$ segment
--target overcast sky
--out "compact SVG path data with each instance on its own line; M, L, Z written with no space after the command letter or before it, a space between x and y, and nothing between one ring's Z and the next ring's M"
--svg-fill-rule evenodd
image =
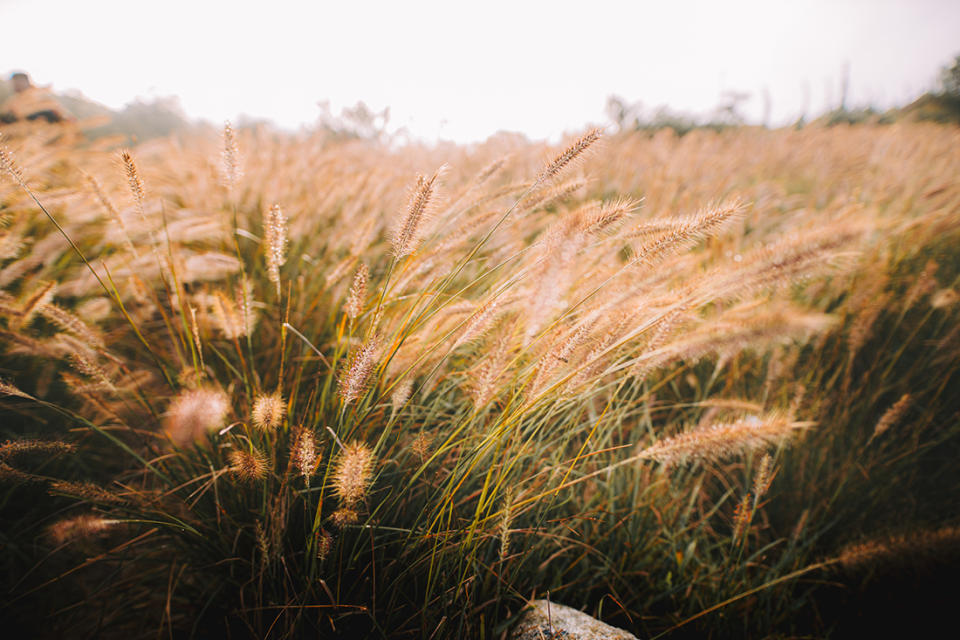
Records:
M56 90L77 89L108 106L118 107L138 96L178 96L187 114L219 122L244 113L291 127L316 120L319 101L329 100L335 111L362 100L375 109L391 107L391 124L427 139L481 140L500 129L520 131L534 138L556 138L564 131L604 122L607 96L702 113L716 105L723 90L741 90L752 94L743 110L758 120L763 112L763 91L770 95L772 124L791 122L805 110L811 115L839 102L844 65L849 65L849 104L900 105L935 85L939 69L960 53L960 0L734 0L590 1L456 0L372 2L341 0L335 2L168 0L161 2L105 0L0 0L0 73L25 69L39 84L52 84Z

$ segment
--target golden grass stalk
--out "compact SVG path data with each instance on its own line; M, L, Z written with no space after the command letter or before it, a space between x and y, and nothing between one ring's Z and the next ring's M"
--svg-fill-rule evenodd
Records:
M422 224L429 213L431 203L435 198L435 191L440 176L446 167L442 166L429 178L422 175L418 175L416 184L411 194L406 213L395 229L392 240L394 254L398 259L413 252L418 242Z
M872 566L906 563L910 565L922 560L940 562L947 553L956 553L960 545L960 526L947 526L934 530L926 530L853 544L844 548L835 559L841 566L849 570L857 570Z
M364 263L360 263L355 275L344 306L344 311L348 318L354 320L361 314L366 303L369 274L368 269Z
M129 188L133 197L136 208L142 219L146 221L144 208L145 194L145 186L132 156L128 150L121 150L120 156L128 183Z
M886 410L876 424L870 439L871 440L880 436L899 422L912 405L912 398L910 393L906 393L893 405Z
M535 185L541 185L557 176L562 170L579 157L602 136L601 130L596 128L589 131L576 140L562 152L558 155L545 166L538 175L535 181Z
M285 263L286 257L287 235L287 218L279 205L275 204L264 214L264 225L267 263L269 280L275 284L278 297L281 293L279 268Z
M223 135L222 166L222 178L224 185L228 190L232 190L243 174L240 164L240 155L234 130L229 121L224 124Z
M381 342L378 336L373 336L354 351L342 371L338 381L338 390L341 398L348 404L359 398L366 389L368 381L376 366L376 360Z
M795 434L813 426L814 422L797 422L782 414L772 413L761 417L754 416L733 422L717 424L664 439L638 453L637 458L654 460L669 465L679 465L704 461L716 461L736 455L786 443Z
M97 504L122 504L126 502L125 499L102 487L91 483L86 483L58 480L50 483L49 488L49 493L74 497L89 502Z

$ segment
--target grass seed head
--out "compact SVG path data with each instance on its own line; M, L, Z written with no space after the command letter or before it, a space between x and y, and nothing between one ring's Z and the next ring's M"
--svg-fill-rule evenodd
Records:
M278 391L271 394L261 394L256 399L252 411L251 419L254 426L263 431L272 431L281 426L286 410L286 405L282 397Z
M165 428L172 441L181 446L200 439L210 432L221 428L229 412L229 398L223 391L209 388L201 388L182 392L171 402L165 417Z
M338 456L333 474L333 481L336 494L345 508L355 508L364 498L369 486L374 468L373 452L368 446L362 443L354 442L344 446Z

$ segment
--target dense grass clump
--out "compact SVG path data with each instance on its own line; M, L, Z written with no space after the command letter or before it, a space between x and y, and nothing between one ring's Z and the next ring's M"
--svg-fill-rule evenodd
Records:
M389 148L379 143L226 128L222 139L158 140L128 151L75 140L65 125L14 130L4 142L0 188L0 360L2 403L3 617L34 636L175 637L501 637L532 598L548 596L644 636L825 634L844 625L828 608L838 584L849 598L879 570L914 570L929 558L923 548L955 549L960 432L958 294L960 223L960 132L931 125L874 126L621 135L604 141L595 130L554 151L504 136L473 148Z

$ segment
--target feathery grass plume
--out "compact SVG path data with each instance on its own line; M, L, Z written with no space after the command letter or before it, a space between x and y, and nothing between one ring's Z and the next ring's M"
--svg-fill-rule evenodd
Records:
M953 288L945 288L937 291L931 298L930 305L936 309L942 309L953 305L960 299L960 295Z
M73 351L69 357L70 363L73 368L82 375L95 381L97 387L112 393L116 392L116 388L111 378L101 366L78 351Z
M222 135L223 139L222 162L222 180L224 185L228 190L232 190L243 174L240 164L240 155L234 130L230 122L228 120L224 126Z
M171 403L166 413L164 424L167 434L175 444L182 446L192 441L200 439L210 432L215 431L221 428L230 410L229 399L226 393L217 389L201 388L181 392Z
M906 393L893 405L887 409L876 424L870 439L871 440L880 436L892 427L899 423L912 404L912 398L910 393Z
M264 214L264 234L269 280L275 284L278 297L281 293L279 268L285 263L286 257L287 235L287 219L279 204L275 204Z
M364 263L360 263L355 275L344 306L345 315L352 320L355 320L361 313L365 305L367 296L367 288L369 273L368 269Z
M119 520L104 518L90 514L86 514L61 520L50 526L48 532L51 538L56 544L61 545L75 540L93 537L103 533L112 526L119 524Z
M269 469L269 463L265 455L255 447L251 450L243 449L235 449L229 452L230 472L236 476L240 481L251 481L263 479L266 475Z
M394 413L398 412L406 403L410 398L413 388L413 379L409 378L398 383L391 395L391 401L392 409Z
M960 526L946 526L935 530L926 530L853 544L844 548L835 559L843 568L852 571L862 570L866 568L901 567L915 568L932 563L942 564L950 557L956 557L960 550Z
M733 530L732 537L735 542L743 539L752 517L752 503L750 494L746 493L742 497L740 501L735 508L733 520Z
M6 381L0 380L0 395L7 396L20 397L25 399L36 400L33 396L21 390L14 385Z
M80 318L55 304L49 302L41 305L37 311L43 317L63 330L75 336L91 348L98 349L103 349L105 345L102 337L96 333Z
M812 422L798 422L783 414L771 413L761 417L753 416L730 423L722 423L684 433L664 439L638 453L638 458L654 460L669 465L680 465L702 461L716 461L732 456L786 443L791 436L814 425Z
M677 219L676 225L652 239L641 244L635 252L630 264L641 264L645 266L651 266L662 257L688 247L692 244L715 233L726 224L742 216L746 206L736 197L717 205L709 207L686 219Z
M44 478L22 471L11 466L0 460L0 482L9 482L15 484L22 484L34 482L41 482L45 480Z
M49 488L49 492L54 495L62 495L77 498L90 503L101 504L123 504L127 500L102 487L91 483L84 483L59 480L50 483Z
M353 508L345 508L336 509L331 515L332 523L338 528L342 528L348 525L356 524L359 520L359 514L357 510Z
M492 298L478 307L467 321L464 328L454 344L454 348L482 336L489 328L495 318L499 308L500 302L500 298Z
M18 166L12 154L3 143L3 137L0 133L0 171L7 173L10 176L21 186L25 186L23 175Z
M500 390L499 381L504 375L511 356L511 342L508 336L502 331L488 342L487 355L483 360L468 373L466 389L476 409L480 409L496 396Z
M286 411L286 404L278 391L270 394L261 394L255 400L252 411L251 420L253 425L262 431L272 431L278 428L282 424Z
M528 403L534 401L560 366L568 363L574 351L586 341L595 322L582 323L572 331L562 340L557 340L542 360L535 376L526 394Z
M601 130L596 128L589 131L575 141L544 167L538 175L535 181L535 185L539 186L552 179L556 176L573 161L582 156L582 154L602 136Z
M365 497L371 481L375 463L372 450L365 444L360 442L352 442L343 446L336 459L332 475L334 490L341 503L342 507L346 509L354 509L362 502Z
M10 457L22 454L37 453L41 453L49 455L54 455L73 452L76 448L74 444L56 440L41 440L28 439L24 440L8 440L0 445L0 460L4 460Z
M638 200L620 198L611 202L606 202L599 206L586 208L581 214L578 222L583 232L594 235L600 235L613 229L641 205Z
M291 458L293 466L302 477L308 478L314 474L317 462L316 444L316 440L315 436L311 430L305 427L298 427L295 431L293 443L291 450Z
M25 298L22 303L20 311L19 325L21 328L29 325L34 316L40 312L41 308L48 304L52 301L57 285L56 281L49 281L44 284Z
M938 285L936 274L939 268L939 264L933 260L928 260L922 272L916 279L907 292L904 297L903 309L908 309L912 307L914 303L923 297L929 295L935 291Z
M376 360L380 346L380 336L374 335L353 351L341 373L338 380L338 390L341 397L347 404L358 399L365 391L370 377L376 367Z
M531 193L522 200L518 206L518 210L531 212L537 209L542 209L547 207L554 203L561 202L569 198L587 184L586 180L582 178L576 178L566 181L555 186L548 190L537 190Z
M769 453L765 453L762 458L754 479L753 489L754 499L758 501L769 489L775 475L775 471L773 468L773 459Z
M317 557L320 561L324 561L328 556L333 546L333 535L324 529L317 532Z
M128 150L121 150L120 156L131 193L134 199L136 208L142 219L146 221L144 206L145 196L145 186L132 156Z
M401 258L412 253L418 244L421 228L425 218L429 215L431 203L435 198L435 192L439 178L445 170L445 164L434 172L432 176L428 178L423 175L418 175L416 185L412 191L405 215L399 221L393 234L392 243L394 254L397 258Z
M510 547L510 528L513 516L513 504L514 500L513 487L511 486L506 489L503 499L503 503L501 509L501 515L498 534L500 542L499 555L499 562L503 563L509 555Z

